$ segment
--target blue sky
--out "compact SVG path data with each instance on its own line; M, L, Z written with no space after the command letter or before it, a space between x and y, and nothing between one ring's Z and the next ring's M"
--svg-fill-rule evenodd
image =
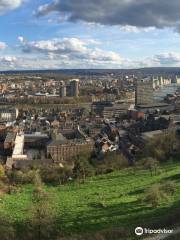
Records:
M121 0L107 0L92 0L88 2L85 0L0 0L0 70L19 69L79 68L132 68L158 66L180 66L180 35L179 31L180 27L180 3L176 0L171 1L172 7L168 4L169 0L139 0L140 4L137 5L137 0Z

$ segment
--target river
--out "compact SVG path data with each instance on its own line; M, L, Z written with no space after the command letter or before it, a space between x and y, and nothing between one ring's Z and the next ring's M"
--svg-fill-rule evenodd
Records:
M174 94L177 90L179 86L180 88L180 85L174 84L169 84L171 85L161 86L159 90L154 91L154 99L158 100L159 101L163 101L164 97L168 94Z

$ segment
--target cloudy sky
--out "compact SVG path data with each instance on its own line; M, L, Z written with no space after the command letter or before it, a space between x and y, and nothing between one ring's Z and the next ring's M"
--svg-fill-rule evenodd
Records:
M160 66L180 66L180 0L75 0L0 0L0 70L23 69L94 68L132 68Z

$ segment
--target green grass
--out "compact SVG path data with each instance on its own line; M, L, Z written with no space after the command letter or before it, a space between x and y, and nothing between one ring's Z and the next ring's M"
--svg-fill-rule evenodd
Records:
M121 227L134 232L134 228L138 226L144 226L148 227L154 223L162 223L174 212L180 209L180 163L172 163L161 168L161 172L156 176L151 177L150 172L149 171L139 170L134 174L132 169L128 169L87 179L84 184L73 183L62 186L46 186L47 191L53 194L55 197L52 203L56 211L56 215L58 216L57 227L63 229L64 232L69 233L81 233L95 231L103 229ZM5 195L0 202L0 208L2 212L10 216L14 221L19 222L23 221L28 218L28 210L31 205L31 200L33 187L30 185L22 186L22 191L19 193L14 193L10 195ZM142 201L144 195L144 191L153 184L162 182L166 180L173 180L176 185L176 191L174 196L169 201L163 202L155 209L149 206ZM103 202L106 207L101 207L99 204Z

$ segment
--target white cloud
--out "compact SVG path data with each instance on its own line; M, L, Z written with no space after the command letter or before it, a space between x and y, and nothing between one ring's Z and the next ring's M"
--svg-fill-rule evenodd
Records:
M16 68L17 58L14 56L0 56L0 70L16 69L14 68Z
M155 28L154 27L150 27L142 28L134 26L127 25L125 26L121 26L120 29L125 32L132 33L146 32L150 32L155 30Z
M115 68L119 69L128 68L137 68L150 67L171 66L175 66L180 67L180 53L164 53L145 58L146 59L137 59L133 60L120 58L119 55L113 52L109 52L108 55L105 55L104 52L100 52L103 50L97 50L92 53L91 58L86 58L82 60L81 59L71 58L65 54L59 55L55 55L51 52L49 55L39 56L31 56L27 55L21 56L0 56L0 70L31 69L31 70L36 69L57 69L88 68ZM95 55L101 55L101 58L100 58Z
M82 64L86 64L87 66L96 64L100 65L104 65L108 64L113 65L120 64L123 60L120 55L112 51L103 50L95 46L100 45L99 41L91 39L83 40L76 38L67 38L47 40L37 41L33 41L29 42L22 37L19 37L20 43L21 43L20 47L24 53L29 54L39 54L44 57L56 60L60 59L64 61L68 64L73 62L73 64L81 66Z
M12 10L13 10L21 6L24 1L25 0L0 0L0 15Z
M174 52L170 52L158 54L141 59L131 59L123 58L120 54L113 51L105 50L99 47L101 46L99 42L92 39L83 40L78 38L63 38L47 40L35 41L29 41L20 35L19 39L20 43L19 47L22 53L18 56L0 56L0 70L17 69L53 69L70 68L68 69L77 68L138 68L145 67L168 66L180 66L180 53Z

